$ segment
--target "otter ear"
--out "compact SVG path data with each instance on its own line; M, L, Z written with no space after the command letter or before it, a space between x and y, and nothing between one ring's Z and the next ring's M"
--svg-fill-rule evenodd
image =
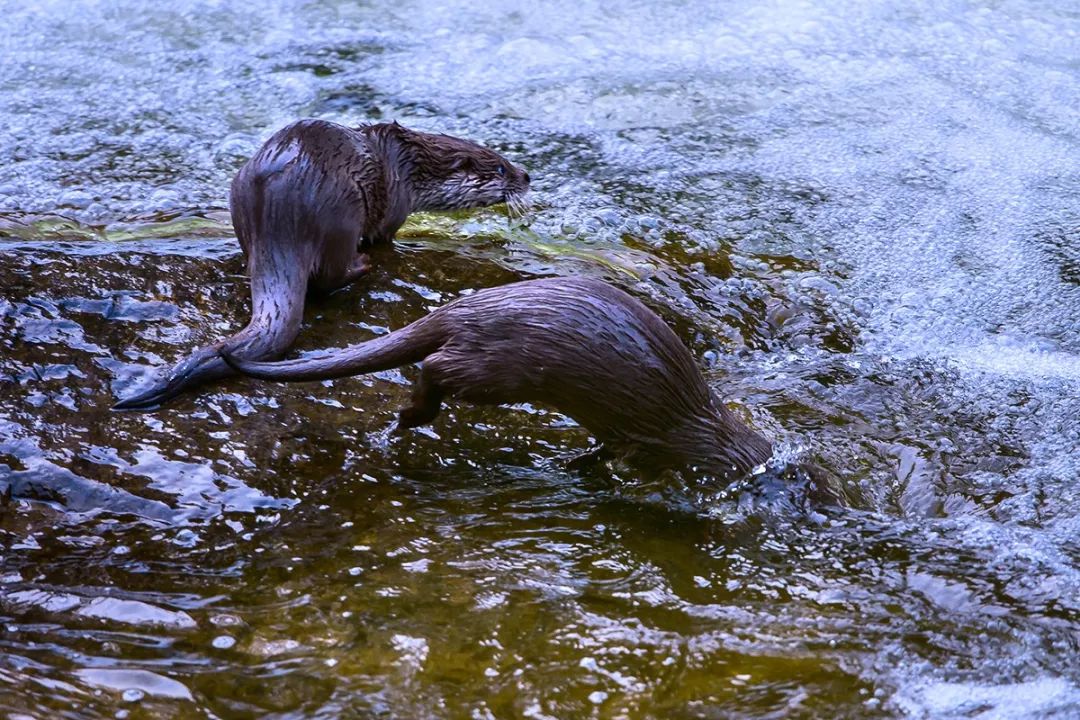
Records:
M467 155L459 155L451 162L451 168L456 172L464 172L468 173L476 171L476 164L474 159Z

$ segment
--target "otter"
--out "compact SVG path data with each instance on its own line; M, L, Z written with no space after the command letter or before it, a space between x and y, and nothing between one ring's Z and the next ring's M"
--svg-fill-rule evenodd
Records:
M217 353L224 346L240 358L261 359L280 357L299 334L306 294L311 290L324 293L342 287L369 272L367 246L389 242L412 212L477 208L507 202L512 212L524 212L530 176L490 149L463 139L411 130L393 122L350 128L322 120L301 120L278 130L238 172L231 185L230 206L234 229L246 258L251 290L252 316L246 327L225 340L198 349L160 376L150 387L115 404L116 409L150 409L194 385L233 374Z
M410 404L398 413L399 429L427 424L437 416L445 398L455 398L476 404L535 402L551 405L589 430L607 449L622 453L634 464L684 470L730 482L771 458L771 443L741 422L710 389L687 347L660 317L631 295L600 280L580 278L547 278L484 289L458 299L403 328L325 356L275 362L253 362L225 346L220 351L225 362L243 374L269 380L321 380L384 370L423 361Z

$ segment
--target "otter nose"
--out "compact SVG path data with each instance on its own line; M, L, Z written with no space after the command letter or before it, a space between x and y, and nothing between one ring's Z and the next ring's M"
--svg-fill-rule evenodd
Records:
M531 181L530 177L528 172L524 172L524 180L526 183L530 183Z

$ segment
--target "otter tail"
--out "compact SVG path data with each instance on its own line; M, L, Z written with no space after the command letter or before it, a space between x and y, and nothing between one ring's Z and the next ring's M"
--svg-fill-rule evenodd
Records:
M246 255L251 286L252 319L244 329L229 338L201 348L160 376L150 387L115 404L118 409L148 409L195 385L235 374L219 355L223 350L242 360L277 359L292 343L300 329L305 298L310 282L319 287L348 280L357 242L357 228L363 225L362 207L355 201L356 185L343 180L324 155L340 151L352 140L348 132L321 121L300 121L278 131L239 171L232 182L230 205L234 230Z
M439 349L447 340L436 312L398 330L372 340L336 350L320 356L279 362L256 362L234 353L228 348L222 348L221 357L229 366L245 375L266 380L293 381L323 380L380 371L419 362Z
M235 176L231 186L230 205L234 231L247 258L247 269L251 284L252 318L245 328L224 340L202 347L163 373L148 387L114 405L114 409L150 409L196 385L233 375L233 371L218 354L225 348L239 357L259 359L280 357L293 342L300 330L305 299L320 240L305 193L314 185L304 173L310 174L313 164L305 161L299 145L289 140L295 127L289 126L275 135Z
M305 297L310 271L305 263L284 261L271 271L252 272L251 289L253 308L252 318L246 327L228 338L199 348L186 358L159 375L150 386L116 403L113 409L151 409L192 387L236 374L219 355L225 349L239 357L254 359L275 358L284 353L293 342L300 331Z

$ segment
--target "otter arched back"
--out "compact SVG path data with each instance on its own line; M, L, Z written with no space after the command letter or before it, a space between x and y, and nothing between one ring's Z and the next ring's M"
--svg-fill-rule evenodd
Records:
M731 480L770 458L771 443L741 423L710 390L689 351L662 319L629 294L595 279L550 278L485 289L451 302L400 330L323 356L273 363L253 362L226 354L225 361L247 375L274 380L319 380L382 370L424 360L411 405L402 410L398 418L402 428L424 424L434 419L446 397L480 404L535 402L548 404L576 420L605 444L642 453L655 465L691 469L715 477Z
M465 209L506 202L519 207L530 183L528 175L491 150L466 140L410 130L395 123L374 125L353 129L321 120L303 120L277 131L239 171L232 182L230 201L233 225L246 257L251 284L252 316L248 325L230 338L201 348L159 376L150 386L114 405L119 409L144 409L154 407L194 385L233 373L217 354L223 347L240 357L253 359L278 357L291 345L299 331L307 289L326 292L349 283L368 272L368 258L362 251L367 244L390 242L409 214L415 211Z

